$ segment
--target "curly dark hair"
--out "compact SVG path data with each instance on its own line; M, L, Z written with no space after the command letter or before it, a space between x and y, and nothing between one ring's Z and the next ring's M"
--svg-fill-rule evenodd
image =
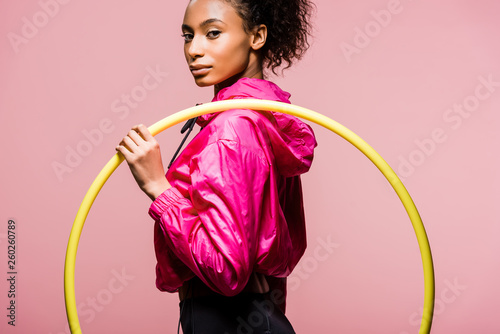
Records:
M305 52L309 47L308 36L312 36L311 31L312 26L310 20L314 3L307 0L224 0L233 6L244 22L244 31L249 32L257 25L264 24L267 28L267 39L265 44L262 49L263 63L276 75L275 69L281 66L284 60L288 65L281 70L288 69L292 64L294 59L300 60Z

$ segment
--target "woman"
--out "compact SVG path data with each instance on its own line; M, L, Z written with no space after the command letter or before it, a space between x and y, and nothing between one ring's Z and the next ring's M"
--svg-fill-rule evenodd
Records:
M144 125L134 126L116 149L123 154L140 188L153 200L149 212L155 221L156 285L162 291L179 292L180 318L184 333L295 333L285 315L286 279L305 251L306 241L300 175L310 168L316 143L312 129L297 118L280 113L239 109L201 116L196 121L203 128L175 161L165 176L158 144ZM236 98L254 98L289 102L290 94L264 78L264 64L273 71L285 61L289 68L294 58L299 59L308 46L309 22L311 3L307 1L191 0L187 6L182 27L186 59L197 86L214 86L214 101Z

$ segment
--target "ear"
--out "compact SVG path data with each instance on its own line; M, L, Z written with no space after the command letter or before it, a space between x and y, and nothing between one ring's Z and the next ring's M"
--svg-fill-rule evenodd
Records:
M250 40L250 45L253 50L258 50L262 48L266 42L267 36L267 29L266 25L262 24L261 25L254 27L254 28L250 34L251 39Z

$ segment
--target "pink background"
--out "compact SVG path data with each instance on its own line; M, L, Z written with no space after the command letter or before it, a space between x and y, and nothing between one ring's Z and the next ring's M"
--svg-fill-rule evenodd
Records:
M422 216L432 246L436 275L436 309L432 333L499 333L500 287L499 161L500 53L500 4L496 1L395 1L316 1L315 38L305 58L281 78L271 78L292 95L292 103L323 113L350 128L372 145L403 179ZM17 326L7 326L7 279L0 279L1 333L65 334L66 322L63 292L64 257L71 227L80 202L97 173L114 154L114 147L134 123L149 125L170 114L212 98L213 88L197 88L183 58L180 26L187 1L17 1L1 1L0 40L0 92L2 156L0 241L2 277L7 276L7 221L12 218L17 224ZM309 249L291 277L287 315L299 333L417 333L423 298L423 273L418 246L411 224L396 194L375 167L352 146L327 130L314 125L319 143L313 169L304 178ZM174 333L178 318L178 295L158 292L155 287L152 221L147 214L149 200L138 188L124 164L112 176L99 195L86 222L77 256L76 291L83 333ZM158 135L166 164L181 139L178 126ZM161 72L150 91L140 87L150 68ZM137 97L133 108L121 102L123 93ZM53 166L57 163L67 169L57 175ZM66 161L72 149L80 155ZM456 111L464 104L462 115Z

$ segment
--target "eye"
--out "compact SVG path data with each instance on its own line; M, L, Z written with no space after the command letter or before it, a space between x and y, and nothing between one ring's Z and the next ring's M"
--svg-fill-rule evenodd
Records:
M212 39L216 38L220 35L221 31L216 30L212 30L207 33L207 37L212 38Z
M185 33L181 34L181 37L183 37L185 42L188 42L192 40L193 39L193 35L188 33Z

